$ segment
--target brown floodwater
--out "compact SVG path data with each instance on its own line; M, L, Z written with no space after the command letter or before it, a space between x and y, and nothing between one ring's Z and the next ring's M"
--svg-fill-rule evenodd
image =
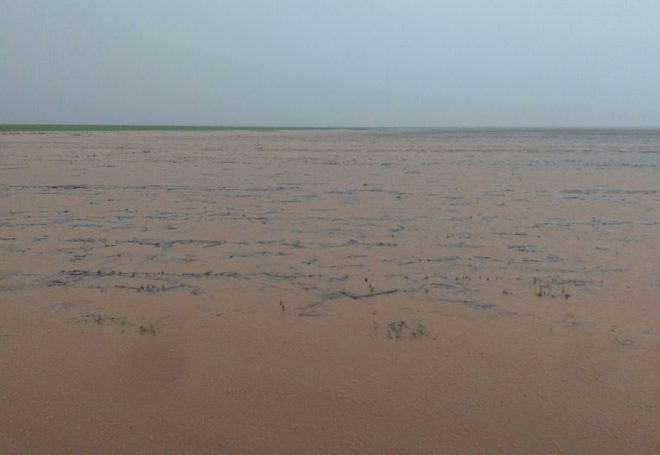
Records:
M449 453L454 454L535 453L659 454L660 450L660 131L303 130L283 131L24 133L0 135L0 453L300 453Z

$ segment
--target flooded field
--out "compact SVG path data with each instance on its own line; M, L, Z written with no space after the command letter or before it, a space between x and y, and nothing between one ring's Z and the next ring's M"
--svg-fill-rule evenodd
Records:
M2 132L0 140L0 453L505 453L660 453L660 131L609 131L405 130Z

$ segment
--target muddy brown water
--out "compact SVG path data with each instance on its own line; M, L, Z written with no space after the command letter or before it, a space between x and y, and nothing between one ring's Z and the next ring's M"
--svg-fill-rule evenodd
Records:
M0 141L0 453L609 453L660 453L660 131L332 130L327 131L115 132L1 134Z

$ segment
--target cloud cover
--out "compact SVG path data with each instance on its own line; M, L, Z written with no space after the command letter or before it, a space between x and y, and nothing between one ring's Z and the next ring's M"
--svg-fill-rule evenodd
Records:
M357 0L309 1L298 0L154 1L56 1L4 0L0 17L0 123L94 123L270 126L612 126L660 127L660 3L655 0L544 0L379 1Z

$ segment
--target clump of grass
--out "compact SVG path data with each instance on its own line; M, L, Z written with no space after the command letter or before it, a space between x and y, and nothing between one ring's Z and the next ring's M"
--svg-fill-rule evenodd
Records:
M416 338L428 335L429 333L425 326L419 322L415 327L411 328L405 321L400 320L389 323L386 330L386 336L390 339L400 340L404 338Z
M140 325L138 329L139 335L141 336L147 334L156 335L156 329L153 325L149 324L150 325Z
M428 332L425 326L420 323L418 323L416 327L411 331L410 336L413 338L428 335Z
M397 321L392 322L387 326L386 333L389 339L397 339L397 340L401 338L404 330L408 328L407 324L403 320Z

